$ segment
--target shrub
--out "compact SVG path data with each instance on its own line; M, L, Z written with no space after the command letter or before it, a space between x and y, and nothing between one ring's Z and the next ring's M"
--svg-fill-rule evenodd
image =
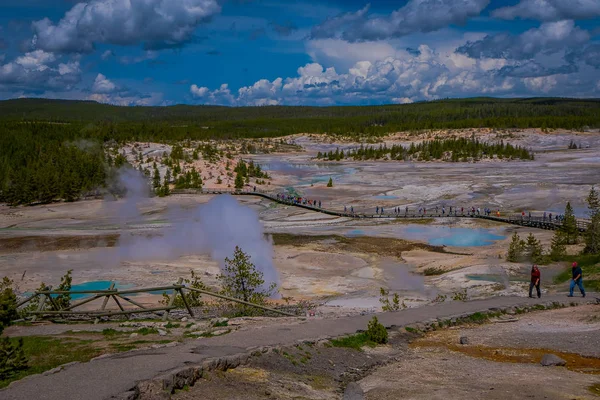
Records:
M203 282L199 276L192 270L190 272L191 277L183 280L186 286L197 289L207 290L208 288ZM185 291L185 296L189 306L192 307L202 307L204 304L202 300L201 301L202 294L198 292L192 291ZM173 305L178 308L184 308L185 306L180 294L178 294L174 301ZM168 305L170 300L170 296L165 292L162 294L163 298L160 302L165 305Z
M391 302L388 296L390 292L382 287L380 289L380 297L379 301L382 305L382 311L396 311L407 308L404 302L400 303L400 299L397 293L394 294Z
M431 276L444 274L446 272L444 269L437 267L427 267L423 272L424 276Z
M61 281L59 285L56 290L59 291L70 291L72 286L72 270L68 270L66 274L61 277ZM59 308L63 309L70 306L71 298L70 294L59 294L54 300Z
M388 339L388 333L384 326L379 322L376 316L374 316L368 324L366 334L368 339L378 344L383 344L387 343Z

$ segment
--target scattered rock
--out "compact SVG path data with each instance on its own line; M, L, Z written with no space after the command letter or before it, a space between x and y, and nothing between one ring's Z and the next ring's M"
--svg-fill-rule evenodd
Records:
M158 329L158 334L161 336L166 336L167 334L168 333L164 330L160 329Z
M563 359L553 354L546 354L542 356L541 365L544 366L565 366L567 362Z
M138 336L138 333L132 333L132 335L131 333L129 337L131 338L134 338Z
M181 322L187 322L188 320L188 318L187 317L183 317L181 320Z
M215 330L211 333L215 336L219 336L230 332L230 329L216 329L218 330Z
M49 370L42 373L43 376L46 376L54 374L60 372L62 369L62 367L60 366Z
M459 340L459 341L461 345L465 345L469 344L469 340L468 337L464 336L461 336Z

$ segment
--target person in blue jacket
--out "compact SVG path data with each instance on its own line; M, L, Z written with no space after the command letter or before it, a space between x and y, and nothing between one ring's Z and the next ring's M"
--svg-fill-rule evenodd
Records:
M580 291L582 295L582 298L586 296L584 287L583 286L583 280L582 271L581 267L578 266L577 262L573 262L572 267L572 279L570 283L570 293L568 297L573 297L573 293L575 286L578 286Z

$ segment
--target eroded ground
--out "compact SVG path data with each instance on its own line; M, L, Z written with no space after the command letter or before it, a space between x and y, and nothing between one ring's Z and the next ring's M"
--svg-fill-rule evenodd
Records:
M399 362L386 366L358 383L368 399L385 399L406 398L417 399L470 398L503 399L507 398L584 399L598 398L597 386L600 382L600 331L599 306L585 306L519 315L517 322L498 322L475 327L450 329L431 333L411 344L409 355ZM556 354L567 361L566 367L542 367L539 363L543 354ZM470 342L466 345L459 345L460 336L466 336Z
M404 329L391 331L389 344L373 348L366 346L359 350L320 343L313 345L302 344L286 347L252 359L248 365L232 370L207 374L194 385L176 393L173 399L194 399L201 395L216 399L332 399L358 400L367 399L537 399L597 399L599 395L600 377L600 308L596 304L576 307L505 316L482 325L467 325L431 332L421 337ZM544 354L556 354L568 362L565 367L542 367L539 362ZM470 342L464 346L458 343L461 336L467 337Z

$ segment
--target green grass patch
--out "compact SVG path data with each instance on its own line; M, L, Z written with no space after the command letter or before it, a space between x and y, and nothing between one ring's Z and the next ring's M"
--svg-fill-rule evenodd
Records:
M120 336L129 335L133 333L137 333L141 335L158 334L158 329L154 328L143 327L135 331L123 331L110 328L105 329L101 332L104 337L108 338L112 338ZM82 333L80 332L73 332L76 333ZM95 333L94 331L89 333Z
M115 344L111 344L112 349L113 349L118 352L123 352L132 350L137 348L137 346L133 344L127 343L113 343Z
M415 333L420 332L416 329L411 327L405 327L405 330L410 333Z
M228 326L228 321L218 321L212 324L213 327L224 327Z
M353 335L331 340L330 342L333 347L342 347L355 349L360 351L362 347L367 346L372 347L376 347L377 344L369 339L366 333L359 333L354 335Z
M29 361L29 368L20 372L7 380L0 380L0 388L8 386L10 382L21 379L26 376L34 374L38 374L70 362L86 362L93 358L102 354L104 349L94 346L94 340L83 340L70 338L62 339L47 337L29 336L31 337L23 337L23 347L25 354ZM11 338L11 341L17 342L18 338Z
M569 265L564 271L554 277L554 283L557 284L565 282L572 278L572 269L570 264L575 261L582 269L584 276L584 285L586 284L586 275L593 275L600 274L600 255L580 255L578 256L568 256L562 261L567 261Z
M479 323L486 321L489 319L488 315L480 312L475 312L477 313L471 314L468 318L468 320L472 322Z
M568 261L569 265L564 271L554 277L554 284L561 284L569 281L572 277L572 269L570 265L573 262L577 262L582 269L583 275L583 282L585 289L591 291L600 291L600 254L595 255L587 255L569 256L565 257L564 261Z
M175 324L170 322L165 325L166 330L167 329L178 328L180 327L180 324L179 323L175 323Z

